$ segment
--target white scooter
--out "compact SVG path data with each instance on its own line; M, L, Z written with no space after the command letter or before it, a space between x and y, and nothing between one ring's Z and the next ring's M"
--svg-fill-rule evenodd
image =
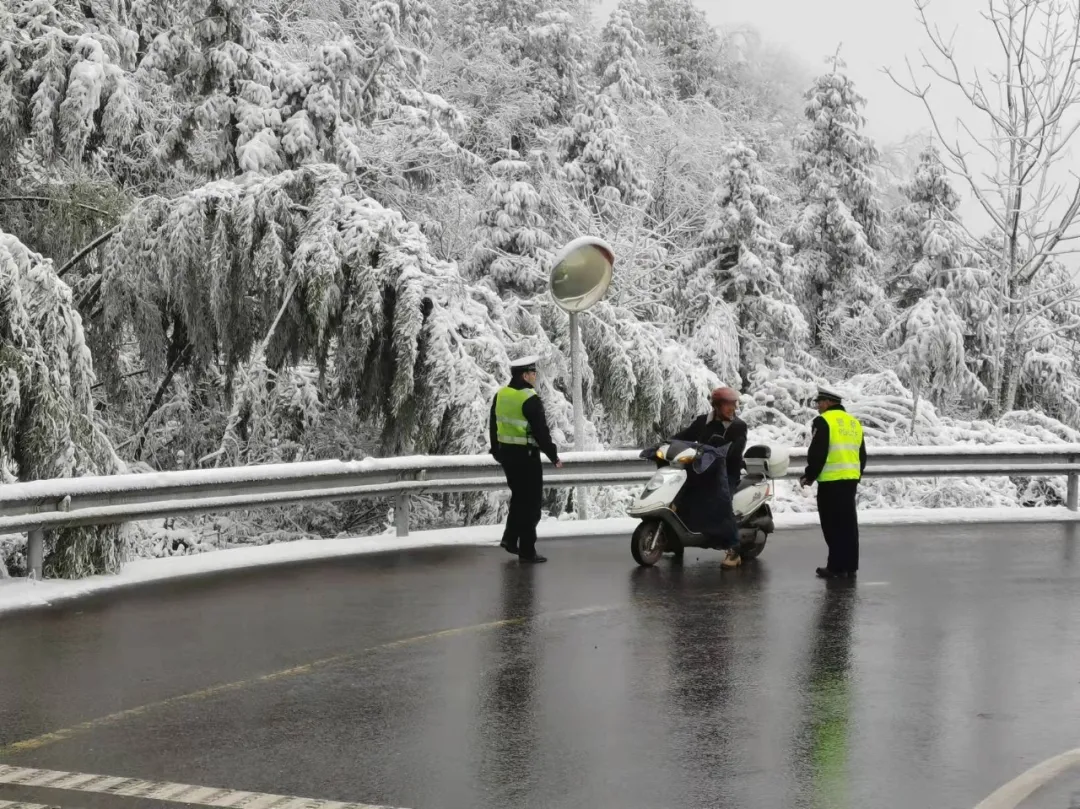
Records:
M688 477L687 469L696 459L701 445L682 441L670 441L653 451L647 450L640 457L654 460L659 468L629 509L628 514L642 521L633 534L631 548L632 556L640 566L654 566L666 551L681 560L685 547L710 548L709 536L690 530L677 513L677 499ZM786 475L789 463L788 450L761 445L747 447L743 457L746 472L733 494L733 508L740 538L740 554L744 560L759 557L774 526L770 504L774 495L773 481Z

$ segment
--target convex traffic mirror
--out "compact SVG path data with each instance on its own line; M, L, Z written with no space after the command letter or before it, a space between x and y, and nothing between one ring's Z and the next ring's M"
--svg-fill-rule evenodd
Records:
M612 281L614 256L612 248L601 239L586 236L578 238L569 243L556 255L550 277L550 290L555 303L567 312L576 313L586 311L604 297Z

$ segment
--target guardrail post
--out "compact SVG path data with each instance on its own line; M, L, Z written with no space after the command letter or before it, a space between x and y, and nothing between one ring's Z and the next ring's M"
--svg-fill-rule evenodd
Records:
M1078 511L1078 500L1080 500L1080 479L1077 472L1071 471L1068 476L1067 489L1067 506L1069 510Z
M408 536L409 532L409 525L411 500L409 492L400 493L395 496L395 518L396 536L401 537Z
M43 529L33 529L28 532L27 557L27 572L31 578L41 579L43 575L44 535Z

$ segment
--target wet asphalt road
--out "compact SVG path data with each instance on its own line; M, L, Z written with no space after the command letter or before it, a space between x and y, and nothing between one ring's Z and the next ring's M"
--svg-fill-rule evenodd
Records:
M1037 762L1080 745L1080 554L1075 525L864 530L861 578L856 585L832 585L813 578L825 548L816 531L774 535L758 563L721 572L719 552L688 551L685 565L637 569L625 539L545 542L548 565L522 566L496 547L413 551L187 580L0 616L0 763L426 809L779 807L970 808L1003 783ZM0 800L31 800L85 808L166 806L149 801L0 785ZM1080 779L1070 777L1031 798L1024 809L1068 809Z

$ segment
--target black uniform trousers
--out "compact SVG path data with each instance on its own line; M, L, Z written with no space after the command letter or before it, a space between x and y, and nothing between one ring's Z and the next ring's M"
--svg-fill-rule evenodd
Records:
M504 445L500 447L500 461L511 493L509 511L503 536L503 543L511 549L516 548L519 557L530 558L536 555L535 546L537 539L536 528L541 518L543 486L543 474L539 452L516 447L510 448Z
M855 573L859 566L859 534L856 501L858 480L818 482L817 502L820 524L828 550L827 568L831 571L841 573Z

